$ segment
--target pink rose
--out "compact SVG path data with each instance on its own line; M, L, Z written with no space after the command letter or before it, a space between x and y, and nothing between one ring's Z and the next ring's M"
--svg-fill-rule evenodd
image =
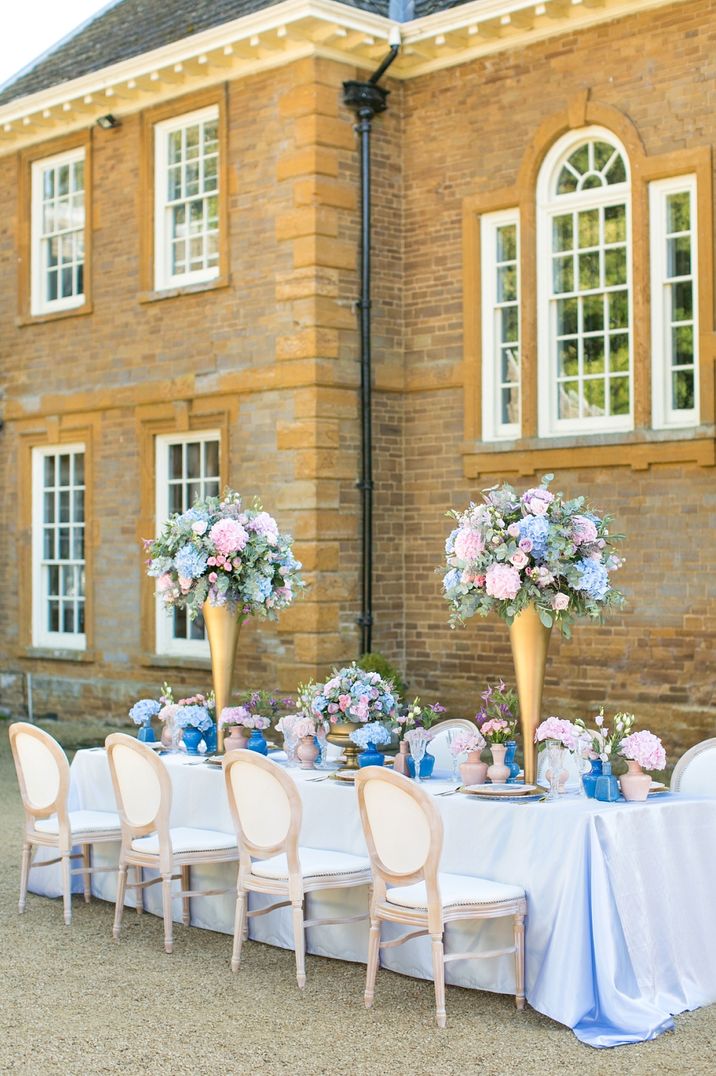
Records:
M192 531L199 536L202 536L206 531L208 526L207 522L203 520L199 520L192 524Z
M210 572L208 578L210 583L214 583L216 582L218 577L216 572Z
M528 562L528 557L522 550L518 550L510 557L510 561L513 566L518 569L524 568Z
M519 547L523 552L528 553L532 552L533 545L532 541L528 538L524 538L519 541Z
M537 516L546 515L549 505L554 499L554 495L543 487L529 489L523 494L521 499L523 504L527 511L533 515Z
M341 712L345 713L349 706L351 701L350 695L340 695L338 700L338 704Z
M454 544L454 551L456 556L460 559L468 562L473 561L484 551L485 545L484 538L481 533L470 528L461 528L458 532Z
M508 535L514 538L519 538L520 532L520 528L518 523L513 523L508 526L507 531Z
M169 573L165 573L158 577L157 584L160 591L166 591L172 589L173 585L173 581L171 576Z
M179 585L182 593L186 594L190 591L193 581L190 577L179 577Z
M563 611L567 609L569 605L569 596L561 592L557 592L552 601L553 608L557 611Z
M486 574L486 590L487 594L500 600L512 600L520 590L521 584L519 573L513 566L499 563L494 563L488 567Z

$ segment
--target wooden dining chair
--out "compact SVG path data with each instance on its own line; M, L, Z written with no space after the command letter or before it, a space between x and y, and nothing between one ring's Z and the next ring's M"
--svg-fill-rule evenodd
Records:
M475 731L477 727L474 721L464 718L451 718L438 722L430 728L430 740L427 749L436 759L436 766L438 770L452 770L453 764L453 758L450 752L450 745L449 734L459 731Z
M232 892L233 888L191 891L191 866L209 863L235 862L239 859L235 835L211 829L171 826L172 787L170 777L165 765L149 747L132 737L117 733L107 737L106 746L121 828L121 844L113 937L119 941L126 886L134 887L139 909L143 889L154 884L162 884L165 952L171 953L173 948L172 882L178 880L182 886L177 894L182 900L182 923L191 926L191 898ZM142 877L141 868L148 868L159 872L159 877L146 880ZM134 882L126 883L129 865L138 868Z
M228 798L236 829L240 852L235 926L231 968L235 973L239 969L241 951L249 917L264 915L276 909L291 906L292 912L297 981L299 988L305 987L305 928L314 926L352 923L366 919L367 913L342 918L304 919L304 902L306 893L370 884L370 865L367 857L329 850L310 848L299 844L302 816L302 802L294 779L275 762L251 751L236 750L224 755L223 764ZM265 908L248 911L248 895L252 892L286 898Z
M433 798L406 777L375 767L365 767L355 778L361 820L369 852L373 879L370 913L370 930L365 999L366 1008L373 1004L380 949L394 947L412 938L429 935L432 945L432 960L438 1028L446 1027L444 965L455 960L485 958L515 954L515 998L517 1009L524 1009L524 920L527 910L526 896L522 887L471 876L444 873L439 870L443 843L443 822ZM444 953L444 932L446 923L461 920L495 918L512 915L514 944L508 948L475 953ZM381 925L384 921L417 928L392 941L381 942Z
M17 722L9 726L9 737L25 815L22 852L19 913L25 912L30 866L41 867L61 863L64 915L65 924L70 925L72 916L71 901L71 878L82 874L85 903L91 900L91 875L114 868L92 866L91 849L95 843L120 840L120 823L117 813L91 810L69 810L70 766L62 746L48 733L29 723ZM34 850L39 847L55 848L59 854L56 858L32 863ZM72 860L82 859L82 866L73 870ZM73 853L71 848L80 846L81 851Z
M687 795L716 796L716 738L711 738L697 744L686 751L676 764L672 776L670 785L671 791Z

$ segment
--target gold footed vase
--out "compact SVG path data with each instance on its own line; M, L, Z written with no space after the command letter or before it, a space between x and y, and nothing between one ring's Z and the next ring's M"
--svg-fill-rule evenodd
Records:
M328 741L340 747L345 757L345 763L338 772L355 771L359 769L357 758L359 749L349 737L352 732L362 727L361 722L347 722L343 721L332 725L327 735Z
M224 747L224 731L218 723L222 710L230 704L234 670L241 624L237 610L228 605L220 606L213 606L206 602L202 606L202 612L206 626L210 648L213 686L216 702L217 738L217 752L222 754Z
M541 720L543 690L547 656L552 629L544 626L540 620L536 607L532 604L526 607L514 620L509 629L520 711L520 720L524 758L524 783L535 783L537 769L537 748L534 742L535 732Z

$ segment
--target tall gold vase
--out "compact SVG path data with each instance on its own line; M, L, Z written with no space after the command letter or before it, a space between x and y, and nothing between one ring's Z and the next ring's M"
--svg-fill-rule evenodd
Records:
M514 620L509 629L520 710L520 719L524 756L524 779L526 783L534 783L536 775L536 746L534 742L535 731L541 720L542 699L547 655L552 629L545 627L541 622L536 608L533 604L526 607Z
M213 686L216 702L217 736L217 751L223 753L224 732L218 723L222 710L230 704L233 676L241 624L236 609L229 606L213 606L206 602L202 606L202 613L206 626L211 655Z

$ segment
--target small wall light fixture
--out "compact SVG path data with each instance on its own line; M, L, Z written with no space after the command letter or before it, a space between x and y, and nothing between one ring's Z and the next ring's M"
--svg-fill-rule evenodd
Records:
M97 118L96 122L99 127L105 130L115 129L121 126L121 122L118 118L111 114L107 114Z

